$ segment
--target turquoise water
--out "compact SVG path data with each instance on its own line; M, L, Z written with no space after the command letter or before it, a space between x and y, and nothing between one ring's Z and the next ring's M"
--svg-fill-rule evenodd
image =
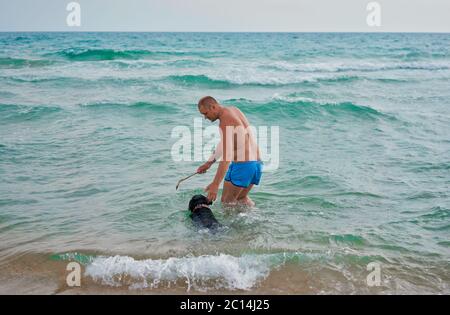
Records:
M0 265L11 266L28 254L42 255L50 260L78 260L86 266L86 276L105 287L120 285L134 289L164 289L172 282L186 279L185 290L241 290L255 292L262 287L285 293L355 293L450 293L450 34L372 34L180 33L0 33ZM201 162L175 162L171 155L173 127L186 126L193 130L194 118L200 118L196 105L199 98L210 94L224 104L238 106L254 126L279 126L279 169L264 173L261 184L250 193L257 208L226 210L217 202L212 208L225 229L213 235L194 229L186 212L189 199L212 181L216 169L187 181L175 192L176 182L196 170ZM366 285L367 265L371 262L381 263L382 283L376 288ZM119 274L129 275L131 282L116 284ZM212 125L204 120L203 128Z

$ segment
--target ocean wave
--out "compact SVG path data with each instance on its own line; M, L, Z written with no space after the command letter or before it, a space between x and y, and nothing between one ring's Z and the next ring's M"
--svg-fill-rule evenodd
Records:
M450 162L443 162L437 163L427 162L429 163L424 163L424 165L422 166L416 167L412 169L415 172L421 173L422 172L439 171L443 171L450 170Z
M209 87L214 88L228 88L238 85L230 81L213 79L206 75L174 75L166 77L168 80L179 84L186 85L192 85Z
M359 79L361 77L344 74L340 75L326 76L293 77L281 77L264 75L250 76L220 75L222 76L215 78L209 75L201 74L187 74L183 75L172 75L165 78L169 81L187 86L198 86L208 88L234 88L242 86L278 87L283 86L289 86L318 84L351 82Z
M152 60L146 59L148 60L115 60L111 61L111 65L116 66L123 69L140 69L160 67L190 68L195 67L207 66L211 66L210 62L200 59L186 59L168 60L170 61L164 60Z
M80 104L81 107L92 109L111 109L115 110L122 109L128 109L147 110L147 111L163 113L167 114L171 113L175 113L179 111L176 104L164 103L154 103L142 101L141 102L125 103L104 102L94 103Z
M392 48L387 50L388 54L405 60L416 60L420 58L444 58L449 56L448 52L444 51L435 51L427 49L423 50L422 50L418 48L408 47L404 47L402 48Z
M259 67L266 69L298 72L319 73L359 71L364 72L386 71L393 70L446 70L450 69L450 64L447 62L394 62L390 63L376 62L353 62L327 62L319 63L315 62L311 63L298 63L300 64L285 62L278 62L268 65L262 65Z
M380 289L387 293L398 292L397 282L389 281L392 277L414 285L403 293L428 292L443 293L446 285L432 285L437 282L442 284L445 279L445 260L421 261L431 268L426 272L414 261L412 266L409 261L392 259L392 253L396 251L395 247L373 246L374 252L363 254L345 244L337 244L323 252L311 250L305 252L280 250L265 252L252 250L248 253L236 256L220 253L199 256L136 258L123 254L119 256L110 253L100 254L96 252L88 255L77 252L61 254L38 253L14 254L8 257L8 264L4 264L5 258L1 261L6 268L3 276L10 274L13 268L15 272L25 270L31 279L42 279L43 274L53 274L55 270L66 270L67 262L74 261L83 265L82 287L74 290L78 292L120 292L125 293L129 290L143 290L156 293L179 293L185 291L193 294L197 293L250 292L268 292L290 294L302 293L321 294L350 294L373 293L361 279L366 280L368 263L378 262L384 266L385 274ZM420 283L414 282L414 278L404 277L405 267L409 273L421 277ZM73 293L74 288L61 288L54 293ZM358 245L359 240L344 234L350 244ZM448 247L448 242L442 241L438 245Z
M344 191L346 192L331 193L330 196L347 196L361 198L383 198L385 197L381 195L368 192L350 191Z
M235 256L224 254L178 257L170 257L166 259L148 259L140 260L127 256L100 256L88 260L85 270L85 274L96 282L104 285L116 287L126 286L130 289L161 288L181 285L185 287L187 291L194 290L198 291L219 290L225 289L233 291L240 290L249 291L259 286L269 275L273 271L287 265L306 264L325 259L334 264L366 265L373 258L368 256L329 254L321 254L293 252L277 252L273 253L245 254L241 256ZM361 238L351 235L331 236L330 241L359 246L366 242Z
M344 234L342 235L330 235L328 239L328 241L339 244L340 243L341 243L352 246L362 246L367 244L367 242L362 236L350 234Z
M431 209L430 208L430 212L419 217L427 221L430 220L445 220L449 218L450 218L450 209L445 208L438 206Z
M0 76L1 79L6 81L22 83L45 84L50 84L53 86L64 86L91 87L95 84L110 84L112 85L117 84L122 86L126 84L132 85L149 83L149 79L136 77L127 78L119 77L114 77L108 76L96 78L90 78L71 76L49 76L23 75L21 76L6 76L4 77Z
M337 204L330 201L325 198L321 197L311 196L304 196L302 197L297 197L296 199L299 205L313 206L317 206L323 209L338 208ZM319 213L312 211L314 212L312 212L308 214L314 215L321 214L319 211Z
M0 116L3 123L23 121L28 121L33 120L40 119L48 115L60 112L62 110L60 107L50 106L46 106L34 105L34 106L10 104L0 104Z
M207 61L199 59L181 59L179 60L169 61L165 62L165 65L171 66L182 67L204 66L211 66L211 63Z
M187 286L187 292L192 289L203 291L211 288L218 289L241 290L250 290L269 275L271 269L284 263L283 258L275 255L246 255L239 257L223 254L217 255L207 255L196 257L173 257L166 259L155 259L137 260L128 256L98 257L86 266L85 275L104 285L115 286L127 285L130 289L143 288L157 288L161 286L184 282Z
M96 49L76 50L70 49L69 50L65 50L52 54L74 61L98 61L103 60L126 59L138 59L146 56L150 56L151 52L144 50L123 50L123 51L111 49Z
M419 226L426 230L435 231L437 232L442 231L446 231L450 229L449 219L450 217L450 209L439 206L437 206L430 209L427 213L415 218L407 221L411 223Z
M56 62L50 60L42 59L28 59L16 58L4 57L0 57L0 69L9 69L30 68L44 67L47 66L52 65Z
M405 199L410 200L431 199L438 198L445 198L446 196L446 194L442 192L436 191L437 192L427 191L419 191L421 192L416 192L410 196L409 196Z
M13 82L24 83L54 83L57 85L63 85L67 86L67 84L80 84L80 82L85 81L92 82L93 80L71 77L39 77L32 75L34 76L14 76L0 77L4 80Z
M84 83L125 84L145 84L149 82L166 82L178 85L189 87L214 88L221 89L245 87L286 87L309 86L314 87L320 85L332 84L339 83L343 84L350 83L360 80L378 81L382 83L398 83L409 82L414 79L390 78L373 78L364 76L345 74L346 73L322 75L288 76L267 75L263 73L244 76L246 75L224 74L215 75L207 74L183 74L171 75L160 77L149 77L145 76L135 77L115 77L107 76L95 78L72 76L46 76L27 75L13 76L4 76L0 77L3 80L22 83L44 83L69 84L78 86ZM165 64L157 63L144 63L140 62L136 64L119 61L112 66L128 68L144 68L158 66L166 66Z
M85 283L92 281L97 284L114 287L133 289L153 289L166 290L172 288L184 289L188 292L192 291L196 292L219 291L227 290L232 291L252 291L265 286L267 281L273 272L278 272L274 277L278 278L285 270L296 271L307 269L311 271L315 269L318 273L331 270L346 278L349 271L364 270L368 263L375 261L386 262L385 257L378 255L358 255L347 246L361 246L367 244L363 238L349 234L343 235L329 235L324 242L334 244L339 248L344 246L345 250L329 250L325 252L319 252L309 251L305 253L297 251L288 252L284 251L271 251L262 253L258 251L253 251L237 256L221 253L193 256L137 259L126 255L91 255L76 253L57 254L50 257L53 261L75 261L85 266L84 276L88 278Z
M375 119L379 118L392 119L397 120L394 116L382 112L371 107L355 104L351 102L344 102L336 103L322 102L307 98L299 97L289 98L291 97L275 96L271 101L260 103L245 99L233 99L225 100L223 104L235 105L247 112L257 114L268 114L281 113L287 116L295 118L301 117L305 119L317 119L327 115L331 115L335 117L341 116L354 117L365 119Z
M278 189L282 189L296 187L296 189L312 189L310 188L317 189L331 189L335 188L339 185L334 182L329 178L318 176L311 175L295 179L283 180L270 184Z
M354 247L369 246L370 244L363 236L354 234L330 234L325 232L319 231L309 231L311 232L304 233L299 236L300 240L304 242L318 243L324 245L347 246ZM351 260L351 256L347 256L345 257ZM340 261L344 258L339 258Z
M104 49L69 49L46 55L63 57L63 58L74 61L91 61L114 60L119 59L132 60L136 60L154 57L181 56L194 56L207 58L212 57L222 56L225 52L205 51L161 51L139 50L126 50Z
M19 36L14 39L16 41L30 40L30 38L29 37Z
M442 242L438 242L437 244L444 247L450 248L450 241L440 241Z

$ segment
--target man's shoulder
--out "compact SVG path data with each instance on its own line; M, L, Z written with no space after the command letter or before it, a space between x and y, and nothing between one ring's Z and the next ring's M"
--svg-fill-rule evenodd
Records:
M243 114L238 107L234 106L230 106L226 107L226 116L232 118L238 118L239 120L239 116Z
M228 115L224 117L220 120L220 122L219 126L222 127L233 125L235 125L239 122L238 121L233 115Z
M240 112L239 108L235 106L228 106L230 107L226 107L230 110L230 112L234 113L236 112Z

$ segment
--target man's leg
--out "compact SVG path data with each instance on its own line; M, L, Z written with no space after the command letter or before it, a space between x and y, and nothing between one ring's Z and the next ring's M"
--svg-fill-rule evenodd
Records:
M256 204L248 197L249 191L253 188L253 184L246 188L240 187L234 185L228 181L224 181L222 196L221 202L225 204L243 204L252 207Z
M256 204L248 197L248 194L252 188L254 184L251 184L249 187L245 188L242 189L242 190L237 197L237 202L244 204L248 206L252 207Z
M222 203L227 204L232 204L237 203L237 198L240 194L245 188L239 187L234 185L229 181L224 181L222 194L221 201Z

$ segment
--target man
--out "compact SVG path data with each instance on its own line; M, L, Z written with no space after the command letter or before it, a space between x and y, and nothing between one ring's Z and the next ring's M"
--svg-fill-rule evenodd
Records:
M225 204L243 204L249 206L254 206L254 202L247 196L254 185L258 185L260 181L262 170L262 163L260 160L260 153L254 136L247 119L243 113L236 107L226 107L220 104L212 96L207 96L200 99L198 103L199 112L207 119L213 122L219 119L219 124L221 140L212 156L202 165L197 169L197 173L204 173L210 168L212 164L220 159L220 162L213 182L204 189L208 192L208 198L211 202L216 200L219 186L225 176L221 201Z

